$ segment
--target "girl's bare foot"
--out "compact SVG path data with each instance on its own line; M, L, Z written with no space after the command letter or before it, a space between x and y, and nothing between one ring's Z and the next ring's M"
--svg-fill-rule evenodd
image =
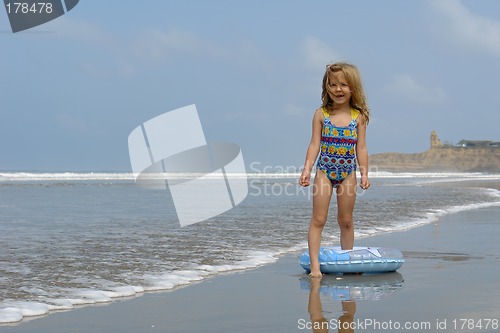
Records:
M309 275L312 278L322 278L322 273L319 271L311 271Z

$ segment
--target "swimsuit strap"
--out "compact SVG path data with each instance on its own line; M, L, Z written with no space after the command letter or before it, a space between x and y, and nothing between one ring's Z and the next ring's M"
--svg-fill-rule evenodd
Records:
M325 118L329 118L330 115L329 114L324 107L322 107L322 111L323 115Z
M351 119L353 120L357 119L358 115L359 117L360 112L359 110L352 108L351 109Z
M351 109L351 119L354 120L359 116L360 112L359 110L352 108ZM324 107L321 108L324 118L328 118L329 120L330 115L326 110Z

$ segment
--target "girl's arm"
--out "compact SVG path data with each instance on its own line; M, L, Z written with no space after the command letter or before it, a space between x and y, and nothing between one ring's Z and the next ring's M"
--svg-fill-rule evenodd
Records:
M306 155L306 157L302 173L299 180L299 184L302 186L310 186L310 179L311 171L317 158L319 152L321 140L321 135L323 123L323 115L321 109L317 109L313 117L312 126L312 134L311 139Z
M356 152L359 168L361 176L360 187L363 189L368 189L370 185L368 177L368 171L369 167L368 162L368 152L366 142L366 120L364 116L360 115L357 120L357 131L358 135L356 147Z

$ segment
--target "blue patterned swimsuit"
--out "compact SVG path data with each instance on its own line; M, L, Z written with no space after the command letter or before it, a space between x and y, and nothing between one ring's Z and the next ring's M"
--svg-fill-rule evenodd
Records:
M320 154L316 166L317 170L323 171L330 180L334 188L338 187L346 177L347 178L351 173L356 171L356 154L357 132L357 125L356 120L359 114L359 110L351 109L351 122L346 127L340 127L331 123L330 116L326 110L322 108L324 118L322 132L322 137L320 147Z

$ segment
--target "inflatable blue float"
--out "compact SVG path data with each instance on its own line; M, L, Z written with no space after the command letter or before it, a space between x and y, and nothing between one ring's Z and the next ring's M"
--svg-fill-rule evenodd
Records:
M320 247L319 256L320 269L322 273L374 273L393 272L400 268L404 262L403 254L399 250L390 248L380 247L355 247L351 250L344 250L338 247ZM299 260L300 265L309 273L310 271L310 258L307 250L300 255Z

